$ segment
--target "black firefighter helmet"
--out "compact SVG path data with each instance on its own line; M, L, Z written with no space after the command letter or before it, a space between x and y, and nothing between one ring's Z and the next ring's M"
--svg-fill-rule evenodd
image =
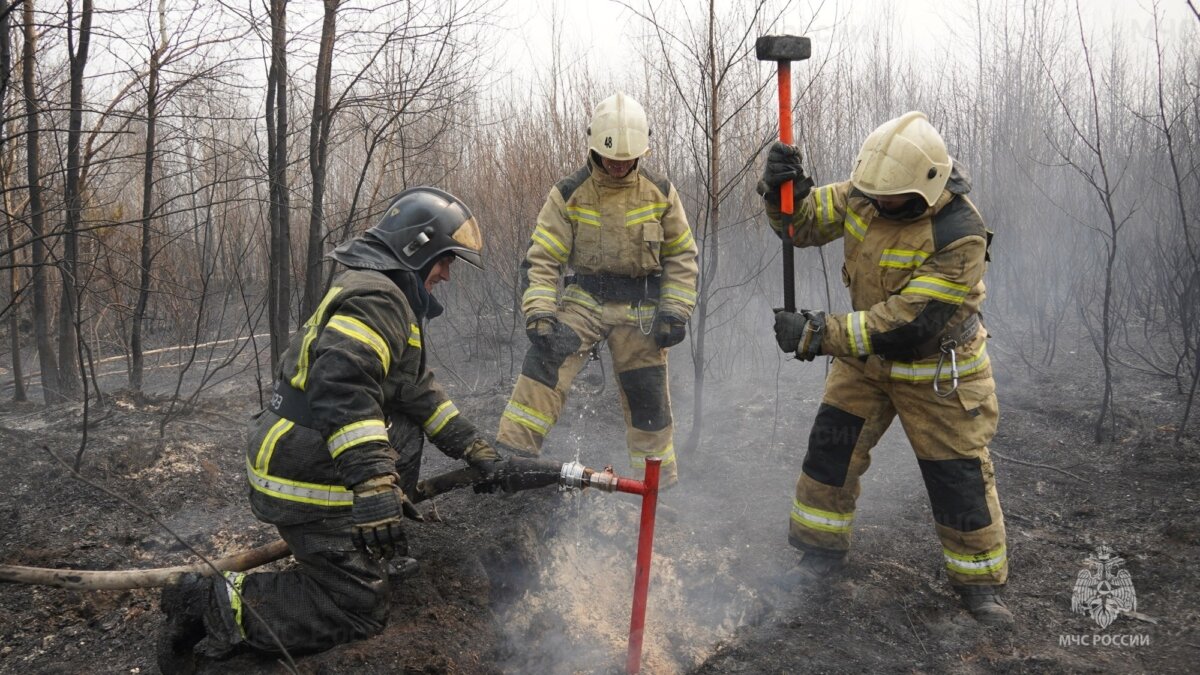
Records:
M479 228L470 210L461 200L442 190L426 186L409 188L397 195L379 222L359 236L340 245L330 254L333 259L349 267L384 271L402 269L417 272L428 268L440 257L451 254L478 268L483 269L481 257L482 240Z

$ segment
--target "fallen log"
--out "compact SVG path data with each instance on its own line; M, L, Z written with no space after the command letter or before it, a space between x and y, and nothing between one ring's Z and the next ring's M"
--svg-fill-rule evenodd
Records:
M0 565L0 582L40 585L79 590L119 590L160 587L175 583L185 574L191 573L209 576L228 571L238 572L248 570L288 556L291 551L283 540L278 540L271 543L212 561L212 565L202 562L194 564L161 568L134 570L87 570L44 568L9 565Z

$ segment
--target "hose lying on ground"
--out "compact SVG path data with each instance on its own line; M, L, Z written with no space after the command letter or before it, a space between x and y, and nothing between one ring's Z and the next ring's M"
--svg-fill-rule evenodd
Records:
M176 583L183 574L192 573L208 576L215 573L207 563L201 562L191 565L139 570L85 570L42 568L8 565L0 565L0 582L4 582L51 586L79 590L119 590L160 587ZM285 557L291 553L285 541L278 540L272 543L212 561L214 567L222 571L245 571Z
M277 541L252 549L243 551L212 561L212 566L205 562L188 565L136 570L89 570L42 568L0 564L0 582L40 585L79 590L122 590L160 587L176 583L183 574L192 573L208 576L216 574L215 570L242 572L284 558L291 553L285 541ZM519 459L509 459L510 467L500 481L506 491L515 491L557 484L562 463L549 460ZM486 482L481 471L471 466L429 478L419 483L412 501L418 503L452 490Z

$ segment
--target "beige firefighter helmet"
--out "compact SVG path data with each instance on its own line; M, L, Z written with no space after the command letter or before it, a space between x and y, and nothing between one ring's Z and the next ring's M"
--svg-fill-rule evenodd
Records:
M921 195L929 206L939 198L949 179L952 163L943 139L921 111L910 111L877 127L867 138L858 155L851 176L852 185L870 196L882 196L915 193Z
M588 128L589 148L601 156L612 160L625 161L636 159L649 152L649 129L646 114L642 106L635 100L621 91L598 103Z

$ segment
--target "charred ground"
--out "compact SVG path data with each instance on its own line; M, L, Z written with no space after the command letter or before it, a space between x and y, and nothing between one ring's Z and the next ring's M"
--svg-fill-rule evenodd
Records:
M787 512L821 384L819 366L784 362L778 399L774 379L723 384L706 417L704 450L682 458L683 484L663 497L651 588L644 670L657 673L1104 671L1186 671L1200 654L1195 597L1200 577L1192 562L1200 551L1195 438L1173 439L1182 398L1168 381L1130 373L1120 381L1121 435L1113 444L1091 442L1095 366L1080 358L1058 363L1052 373L999 379L1002 425L993 446L1008 526L1012 576L1007 596L1019 622L1012 632L979 627L958 607L941 573L940 554L916 463L896 423L874 455L856 522L855 548L847 576L809 593L779 584L795 557L786 543ZM419 575L393 589L392 622L381 636L295 661L300 672L511 673L620 673L627 629L638 508L627 496L544 491L508 496L455 493L423 506L431 521L409 527L412 551L422 564ZM241 465L242 422L258 401L230 388L168 425L164 443L157 438L164 403L115 396L92 411L81 473L147 507L196 547L213 556L271 540L274 532L251 518L245 502ZM0 410L0 446L8 460L0 489L0 563L107 570L179 564L192 558L151 521L73 478L44 449L71 459L79 444L81 409L6 404ZM82 592L4 584L0 590L0 672L154 672L153 637L162 619L155 591ZM553 456L627 472L618 407L610 384L606 392L577 393L551 439ZM1122 616L1105 631L1070 607L1074 577L1101 542L1113 547L1126 559L1138 596L1138 611L1158 623ZM485 430L493 427L508 392L498 389L454 397ZM1097 633L1145 635L1149 646L1060 646L1060 635ZM281 672L274 659L245 656L208 666L208 672ZM424 472L448 470L453 463L433 451ZM677 414L688 409L687 387L674 387ZM1072 475L1015 461L1058 467Z

